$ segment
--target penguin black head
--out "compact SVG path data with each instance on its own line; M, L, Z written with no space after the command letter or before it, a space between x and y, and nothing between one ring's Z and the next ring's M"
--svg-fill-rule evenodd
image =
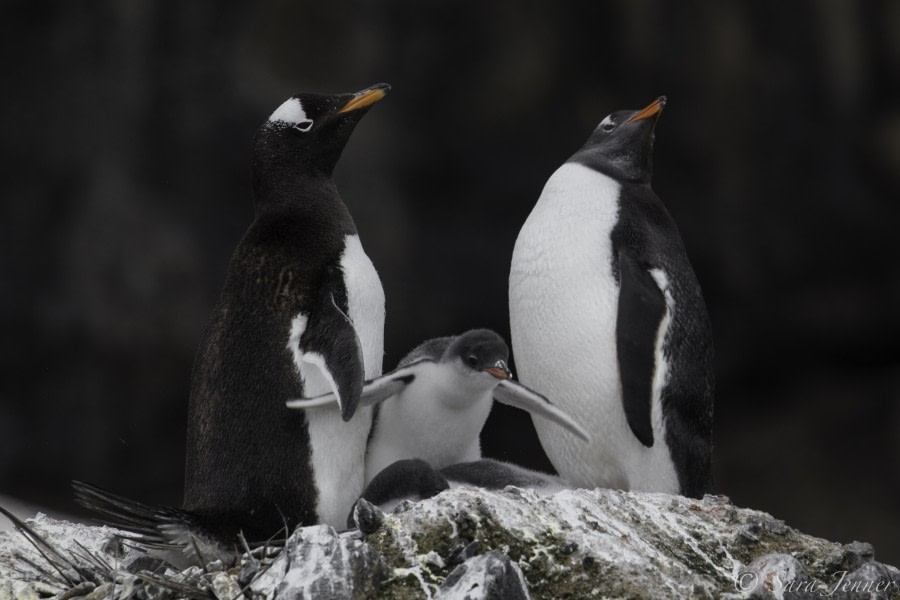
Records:
M512 378L512 374L507 366L509 350L503 338L491 330L483 329L476 329L467 332L457 337L444 352L440 362L446 362L459 360L465 370L474 373L487 373L496 378L503 380Z
M255 135L252 164L254 190L259 191L258 186L265 181L278 181L280 174L298 174L309 177L330 177L351 134L358 122L374 103L382 99L390 88L389 84L379 83L353 94L326 95L307 93L297 95L283 102L259 129Z
M586 143L570 160L594 168L619 180L637 183L649 183L652 175L652 155L655 126L666 103L666 96L661 96L644 109L636 111L617 111L604 118L594 131Z

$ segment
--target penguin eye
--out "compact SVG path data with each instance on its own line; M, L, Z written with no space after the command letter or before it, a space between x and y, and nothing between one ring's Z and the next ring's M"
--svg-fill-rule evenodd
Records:
M471 367L475 367L478 365L479 361L477 356L473 355L468 355L465 360L466 363Z
M616 125L611 122L607 122L601 126L601 129L605 132L611 132L614 128L615 130L615 126Z
M294 128L304 133L309 131L313 125L313 120L305 120L300 122L293 125Z

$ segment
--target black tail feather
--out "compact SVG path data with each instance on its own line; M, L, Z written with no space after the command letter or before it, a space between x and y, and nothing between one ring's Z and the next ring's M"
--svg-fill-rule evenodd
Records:
M237 531L229 523L221 524L222 519L208 518L180 509L162 506L151 506L119 495L95 485L80 481L72 481L77 503L97 514L101 522L122 530L131 535L122 537L144 548L179 553L191 564L203 565L207 560L218 559L229 561L237 555ZM167 560L179 562L173 555L167 554Z
M167 507L154 507L124 497L89 483L73 480L76 502L100 516L104 522L112 526L137 535L142 543L165 544L170 541L164 534L161 528L167 525L177 525L189 528L193 520L187 512Z

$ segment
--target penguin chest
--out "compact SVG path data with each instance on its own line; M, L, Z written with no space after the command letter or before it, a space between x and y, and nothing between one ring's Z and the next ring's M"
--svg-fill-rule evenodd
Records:
M481 458L479 436L492 406L493 398L481 386L473 385L452 373L451 367L431 363L419 366L415 381L400 393L384 401L381 406L378 420L369 444L366 460L366 481L369 481L383 469L398 460L420 458L436 469L462 462L470 462Z
M514 250L510 278L510 307L512 335L519 378L527 385L546 393L601 386L604 391L615 392L616 374L615 330L618 296L618 285L612 270L613 252L611 234L617 220L619 184L607 176L578 164L568 163L559 168L548 181L541 196L518 236ZM583 374L561 389L549 389L558 379L566 379L576 370ZM561 377L550 376L557 368L564 366Z
M312 408L306 411L312 465L318 497L317 510L320 522L343 528L350 507L362 492L364 481L364 461L366 442L371 426L372 408L360 407L349 422L343 422L338 408ZM362 349L366 379L381 375L383 356L383 332L385 313L385 302L383 288L372 263L363 250L357 235L346 236L344 250L339 260L346 291L348 314ZM331 378L316 365L296 359L298 369L304 385L303 396L310 397L333 391ZM295 328L305 322L302 315L295 320ZM299 339L301 332L294 331L291 339Z
M348 235L345 240L345 248L340 261L348 303L348 314L358 335L364 356L366 379L373 378L382 374L385 309L385 296L381 282L372 262L365 253L357 235Z
M620 186L614 179L579 164L566 163L551 176L519 235L514 249L510 279L510 309L512 342L519 378L523 383L543 393L589 429L593 441L588 445L544 419L533 419L543 447L561 476L573 484L592 487L599 484L627 489L629 469L625 458L641 444L631 434L621 401L621 387L617 361L616 328L619 287L613 272L612 232L618 219Z

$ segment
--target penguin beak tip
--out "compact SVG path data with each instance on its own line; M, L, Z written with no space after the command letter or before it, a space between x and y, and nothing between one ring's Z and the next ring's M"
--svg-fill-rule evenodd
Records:
M500 366L491 367L482 369L482 371L486 372L496 378L500 380L507 380L511 379L512 375L511 371L507 368Z
M660 96L649 105L643 109L634 114L625 124L636 122L654 117L658 120L667 102L667 96Z
M342 108L337 111L338 115L368 107L382 99L392 87L388 84L384 83L380 83L369 87L356 93Z

